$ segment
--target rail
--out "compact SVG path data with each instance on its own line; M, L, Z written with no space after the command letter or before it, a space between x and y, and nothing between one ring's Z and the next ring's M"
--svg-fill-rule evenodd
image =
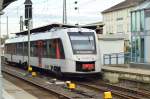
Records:
M111 91L114 96L117 96L117 99L119 98L120 99L149 99L150 97L150 93L142 90L142 91L134 89L123 87L115 85L114 85L107 83L97 83L99 84L93 83L95 84L91 83L77 83L79 84L89 88L90 89L94 89L98 91L104 91L102 92Z
M42 88L45 90L49 91L53 94L59 97L61 97L61 99L100 99L98 98L102 96L97 92L85 88L77 85L77 88L73 90L68 89L65 84L60 84L62 83L66 83L63 81L58 81L58 85L56 82L55 84L53 80L52 80L53 78L38 74L40 75L36 77L32 77L32 76L27 74L27 72L22 69L20 69L16 67L10 66L8 64L4 64L6 65L2 68L3 72L4 73L8 74L17 78L21 79L34 85Z

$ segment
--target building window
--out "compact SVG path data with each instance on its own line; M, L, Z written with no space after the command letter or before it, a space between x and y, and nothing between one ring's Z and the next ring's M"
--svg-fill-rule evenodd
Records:
M132 12L131 15L131 31L134 32L143 32L144 28L144 26L145 22L144 24L145 18L144 11L135 11L137 12ZM148 24L148 26L149 26L149 25Z
M138 31L139 33L140 29L140 12L138 12L140 11L136 12L136 31Z
M118 24L117 27L117 33L123 33L123 24Z
M150 20L150 10L145 10L145 27L146 31L150 31L150 24L149 26Z
M131 16L132 18L131 25L132 23L132 30L130 31L135 32L136 30L136 13L134 12L133 11Z
M117 18L117 21L123 20L122 16L121 18Z
M117 18L117 33L123 33L123 19L124 18L121 17Z
M141 29L139 30L144 31L144 22L145 20L144 11L141 11L141 12L140 16L141 14L140 18L140 22L141 28L140 26Z

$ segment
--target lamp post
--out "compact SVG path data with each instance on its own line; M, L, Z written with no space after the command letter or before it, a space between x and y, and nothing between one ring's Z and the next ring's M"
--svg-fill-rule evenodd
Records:
M2 57L1 53L2 55L1 50L1 15L3 15L5 13L1 11L3 10L0 10L0 99L3 99L3 92L2 79L3 79L1 69L2 65L1 67L1 55Z

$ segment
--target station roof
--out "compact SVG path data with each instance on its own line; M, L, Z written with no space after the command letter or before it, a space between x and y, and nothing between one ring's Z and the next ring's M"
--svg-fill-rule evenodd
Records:
M93 23L82 26L83 28L94 29L94 30L98 28L103 28L104 24L103 22L95 22L97 23Z
M136 6L140 4L142 2L146 0L126 0L118 4L107 9L102 12L102 13L106 13L115 11L127 8Z
M31 34L34 33L35 33L43 32L51 30L52 28L56 28L59 27L57 28L62 27L66 28L64 27L69 28L78 27L74 25L61 24L53 23L55 24L51 24L44 26L36 28L30 30ZM15 33L17 35L27 35L28 33L28 31L21 31L23 32Z
M17 0L1 0L3 1L2 8L2 9L6 8L9 4Z

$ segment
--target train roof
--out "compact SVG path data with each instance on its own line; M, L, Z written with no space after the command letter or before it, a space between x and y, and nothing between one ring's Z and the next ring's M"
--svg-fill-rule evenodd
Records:
M48 31L52 29L53 28L69 28L78 27L74 25L61 24L53 23L55 24L51 24L44 26L36 28L30 30L31 34L34 33L36 33ZM23 32L15 33L17 36L20 35L28 35L28 31L21 31Z
M85 28L79 28L81 29L77 28L62 28L60 29L51 29L50 31L44 32L40 32L32 33L30 36L30 41L42 40L54 38L59 38L63 36L63 35L67 35L65 33L69 32L78 32L79 30L83 32L94 32L94 30ZM5 41L5 44L12 43L20 42L24 42L28 41L28 35L19 35L13 38L10 38ZM64 33L62 32L66 32Z

